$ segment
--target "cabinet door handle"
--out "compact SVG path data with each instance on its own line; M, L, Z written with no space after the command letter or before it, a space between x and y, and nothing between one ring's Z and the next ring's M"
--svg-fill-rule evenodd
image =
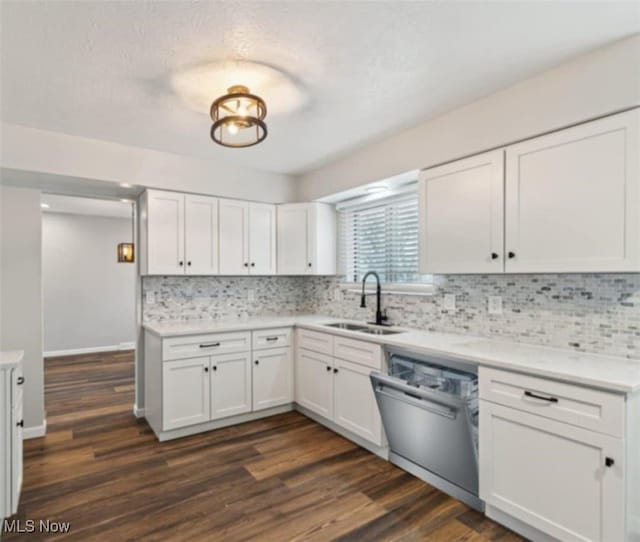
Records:
M516 254L514 253L516 252L510 251L508 253L508 258L511 259L515 258Z
M613 466L615 462L613 458L609 457L606 457L605 459L605 463L606 467L611 467Z
M270 342L279 340L277 336L272 336L270 337L266 337L266 339L265 340Z
M19 376L17 380L17 385L23 385L25 381L25 380L23 376Z
M328 372L331 372L332 368L329 366L327 366L326 369Z
M309 269L310 268L312 267L312 263L310 261L308 264Z
M215 366L212 366L213 371L217 371L217 366L213 365Z
M15 426L20 427L24 427L24 420L21 420L15 424L17 425Z
M526 390L524 393L525 396L528 397L540 400L543 400L552 403L558 403L558 399L556 397L540 395L530 391Z
M179 266L181 266L181 268L184 264L184 262L183 261L179 261Z
M494 260L498 259L499 257L498 253L494 252L492 252L491 255L491 259Z
M259 360L255 360L254 363L255 365L259 365Z
M204 369L205 372L209 372L209 367L205 366Z
M251 265L251 267L255 267L256 263L255 265L255 262L252 262Z
M246 262L242 265L244 265L244 267L248 267L249 263L248 265L248 262Z
M336 368L333 369L334 374L337 373L338 373L338 369Z
M187 267L188 265L189 267L192 265L191 261L188 261L187 263Z
M217 343L210 343L200 344L199 347L201 348L218 347L220 346L220 342L215 342Z

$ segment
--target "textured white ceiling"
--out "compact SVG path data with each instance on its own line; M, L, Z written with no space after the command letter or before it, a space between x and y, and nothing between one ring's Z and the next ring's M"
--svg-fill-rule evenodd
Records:
M4 1L2 5L2 116L8 122L187 155L222 158L248 167L290 173L305 171L373 140L505 87L585 51L640 30L639 3L614 1L358 2L129 1ZM194 113L172 94L169 82L172 72L194 65L223 59L244 59L266 63L287 72L305 88L310 98L307 107L291 115L267 118L270 133L266 141L257 147L242 150L221 148L210 141L208 112Z

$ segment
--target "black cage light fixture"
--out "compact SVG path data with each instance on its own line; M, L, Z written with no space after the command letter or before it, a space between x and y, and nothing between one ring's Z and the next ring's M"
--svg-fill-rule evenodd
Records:
M228 93L216 99L211 106L210 113L213 124L211 128L211 137L217 143L224 146L234 148L241 148L256 145L265 139L267 135L267 127L264 121L267 112L264 100L258 96L250 93L248 87L240 85L228 87Z
M131 202L131 208L132 240L131 242L119 243L117 246L117 259L118 263L135 263L135 246L134 242L135 230L135 223L134 204L135 203Z

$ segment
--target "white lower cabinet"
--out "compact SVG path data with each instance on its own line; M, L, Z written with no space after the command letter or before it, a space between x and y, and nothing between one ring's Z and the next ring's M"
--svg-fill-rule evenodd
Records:
M296 366L296 402L314 412L329 419L333 418L333 396L334 388L332 374L333 358L328 355L307 350L300 350Z
M249 412L252 410L251 385L252 381L251 368L251 356L249 352L242 352L211 357L210 384L210 391L211 419L217 419Z
M253 378L253 410L260 410L291 403L293 399L293 368L289 347L283 348L265 349L254 353Z
M312 331L300 330L298 334L298 353L296 367L296 402L304 407L378 447L383 446L383 435L381 419L369 375L372 370L380 370L382 365L382 348L376 344Z
M334 411L333 416L334 422L378 446L382 446L382 437L381 420L377 404L369 376L371 369L367 367L335 358L334 363Z
M162 424L163 430L168 430L209 421L210 417L210 383L209 372L210 358L207 356L182 360L164 362L162 366Z
M626 452L625 439L562 421L571 407L581 406L573 399L579 386L547 381L543 379L491 369L480 368L480 424L479 428L480 496L486 503L488 516L496 510L545 534L563 541L596 541L609 542L626 540L625 495ZM513 390L519 390L524 401L519 409L495 401L513 402ZM623 404L623 397L603 393L603 406L617 398ZM623 428L610 423L605 429L614 434ZM604 408L595 406L591 411L594 416ZM500 399L499 390L505 390Z

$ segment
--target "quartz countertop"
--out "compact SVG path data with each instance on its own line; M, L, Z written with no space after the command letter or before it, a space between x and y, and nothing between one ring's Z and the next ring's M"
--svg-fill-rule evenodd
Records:
M0 369L6 369L16 367L22 360L24 356L24 351L20 350L13 350L11 351L0 351Z
M318 315L293 315L278 317L258 317L241 320L224 321L171 322L142 325L146 330L160 337L170 337L221 332L252 330L294 326L410 350L427 355L445 355L482 366L488 366L521 372L622 393L640 392L640 360L586 353L466 335L433 332L394 327L404 332L390 335L368 335L354 331L325 327L329 323L348 320Z

